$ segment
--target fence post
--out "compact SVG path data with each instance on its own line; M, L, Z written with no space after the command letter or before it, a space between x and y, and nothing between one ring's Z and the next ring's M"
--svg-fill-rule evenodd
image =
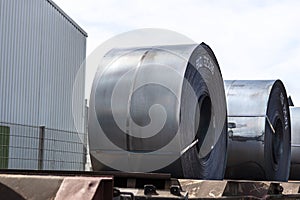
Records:
M45 130L45 126L40 126L39 129L39 144L38 151L39 149L38 156L38 170L42 170L43 168L44 147L44 142Z
M83 144L84 142L83 147L83 171L86 171L87 158L88 154L87 146L88 144L87 145L88 123L88 101L89 100L85 99L85 103L84 116L84 130L83 137L84 139Z

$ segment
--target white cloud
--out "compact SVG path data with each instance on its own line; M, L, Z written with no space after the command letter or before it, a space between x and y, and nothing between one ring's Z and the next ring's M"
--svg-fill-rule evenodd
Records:
M300 5L300 1L262 1L258 0L254 1L247 0L237 1L199 1L195 0L185 1L169 0L161 1L155 0L149 1L133 0L119 1L115 0L109 1L88 0L84 1L74 0L55 0L56 3L88 32L89 36L87 42L87 54L91 53L94 48L109 38L117 34L134 29L141 28L161 28L173 30L185 35L198 42L205 42L210 45L216 54L220 64L224 79L282 79L297 105L300 105L300 88L298 79L300 58L300 14L299 9Z

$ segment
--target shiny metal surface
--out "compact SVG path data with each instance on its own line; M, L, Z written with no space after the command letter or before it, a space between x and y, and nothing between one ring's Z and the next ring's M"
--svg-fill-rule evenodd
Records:
M289 164L289 153L288 142L290 125L286 94L282 82L278 80L276 81L271 80L269 81L261 80L263 81L224 81L227 99L228 117L228 122L235 125L229 131L229 139L227 169L226 174L227 178L251 179L264 180L287 180ZM278 154L274 154L274 164L271 160L269 155L274 150ZM277 104L270 103L271 98L276 102ZM274 110L275 114L267 114ZM282 136L281 131L287 134ZM283 129L279 129L279 123ZM270 135L266 139L266 134Z
M232 122L236 123L237 128L233 130L232 137L245 137L251 140L256 140L264 134L265 124L265 119L267 108L269 95L272 87L275 81L229 81L225 80L225 91L227 99L228 118L228 122Z
M110 168L126 171L140 171L145 172L159 170L169 165L186 153L196 149L197 144L201 143L199 157L207 156L212 151L224 129L226 117L226 110L224 88L220 71L218 65L214 63L202 46L193 44L194 45L180 45L157 47L147 47L127 49L114 49L107 53L102 62L95 77L90 100L89 117L89 138L93 168L97 170L104 170ZM206 123L205 134L209 136L197 139L195 131L201 125L200 120ZM199 98L202 103L200 107L206 107L202 114L199 108ZM221 167L226 159L220 159L219 164ZM222 151L222 156L226 155L226 145ZM203 87L209 88L207 94L203 92ZM173 168L171 172L181 169L180 165L177 170ZM186 165L190 162L186 160Z
M290 179L295 180L300 180L300 107L290 107L291 121L292 128L291 131L291 166Z

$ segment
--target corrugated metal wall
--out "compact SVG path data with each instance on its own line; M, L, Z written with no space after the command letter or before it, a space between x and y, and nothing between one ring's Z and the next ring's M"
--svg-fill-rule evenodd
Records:
M0 121L3 126L10 126L9 163L9 168L25 168L36 169L38 165L38 144L40 139L39 126L45 125L45 138L43 155L43 169L50 169L83 170L83 157L84 147L80 138L77 133L84 134L84 93L85 69L83 68L78 72L86 54L86 33L68 17L50 0L0 0ZM74 82L77 75L77 81L74 95L72 97ZM72 103L77 106L72 112ZM76 121L76 129L74 125L74 117Z

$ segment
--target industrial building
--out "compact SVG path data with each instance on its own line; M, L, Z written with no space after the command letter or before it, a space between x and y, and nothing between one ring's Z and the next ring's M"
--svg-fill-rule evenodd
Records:
M84 89L85 85L85 67L83 63L86 56L86 43L87 33L78 25L51 0L0 0L0 168L21 169L78 170L84 170L86 154L85 111Z

